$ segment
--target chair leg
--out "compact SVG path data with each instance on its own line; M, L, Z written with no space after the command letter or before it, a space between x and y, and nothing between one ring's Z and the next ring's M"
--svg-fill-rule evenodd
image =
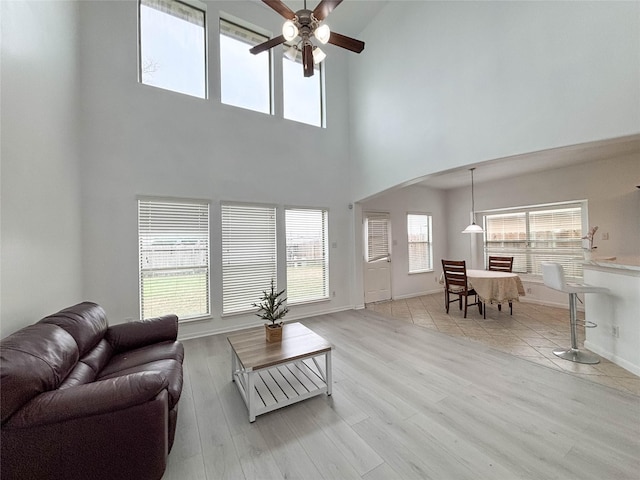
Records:
M498 304L498 310L501 311L501 304Z
M450 299L448 290L445 290L445 305L447 315L449 312L449 304L450 306L449 299Z
M509 302L510 311L510 315L512 315L513 310L513 306L512 302Z
M465 296L464 301L464 318L468 317L467 316L468 298L469 297ZM463 296L459 297L462 298L462 297Z
M487 305L483 304L483 319L486 319L486 306Z
M462 295L459 295L459 309L462 310Z

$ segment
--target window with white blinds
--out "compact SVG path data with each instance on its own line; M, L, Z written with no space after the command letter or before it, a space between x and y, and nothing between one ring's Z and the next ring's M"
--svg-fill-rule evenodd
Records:
M223 204L221 221L222 233L222 272L223 314L231 314L255 310L252 304L259 301L263 291L270 289L271 280L277 278L276 213L275 207L232 204Z
M432 219L430 215L422 214L407 214L408 255L409 273L416 273L433 271L432 248L432 235L431 231Z
M287 283L287 301L291 304L320 300L329 298L328 261L328 211L312 209L286 209L285 213L286 233Z
M197 202L191 201L138 199L139 275L140 314L143 319L172 313L183 319L206 316L210 315L209 274L209 202Z
M367 214L365 221L366 261L370 262L389 257L390 252L389 239L389 220L388 215L380 214Z
M497 211L483 214L485 234L485 264L488 264L489 255L514 257L513 272L542 276L541 262L550 261L562 263L567 277L582 277L582 265L580 261L583 257L582 252L582 233L583 203L550 205Z

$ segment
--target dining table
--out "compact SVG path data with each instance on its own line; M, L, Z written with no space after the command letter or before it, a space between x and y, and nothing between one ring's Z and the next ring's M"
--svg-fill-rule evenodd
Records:
M500 305L519 301L519 296L525 296L525 291L521 280L517 273L487 270L481 270L467 269L467 279L470 287L476 291L481 302L486 305L487 303Z

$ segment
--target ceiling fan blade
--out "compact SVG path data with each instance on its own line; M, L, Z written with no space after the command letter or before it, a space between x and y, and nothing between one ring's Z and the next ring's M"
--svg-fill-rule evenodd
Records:
M335 32L331 32L328 43L347 49L356 53L360 53L365 47L365 43L359 40L343 35L339 34Z
M310 77L314 75L314 66L312 48L313 47L309 44L304 45L302 53L303 65L304 73L304 77Z
M280 35L260 44L255 46L250 49L250 53L255 54L253 55L260 53L280 44L284 43L286 41L283 35Z
M331 12L334 9L343 1L341 0L322 0L316 7L313 12L314 17L319 21L324 20Z
M295 13L280 0L263 0L263 2L274 10L278 13L283 17L289 20L293 20L295 17Z

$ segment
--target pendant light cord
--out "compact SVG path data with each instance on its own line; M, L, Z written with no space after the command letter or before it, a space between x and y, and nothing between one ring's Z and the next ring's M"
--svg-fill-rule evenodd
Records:
M470 171L471 171L472 187L472 216L473 214L472 223L476 224L475 223L475 212L474 193L474 176L473 171L474 173L475 168L471 168Z

